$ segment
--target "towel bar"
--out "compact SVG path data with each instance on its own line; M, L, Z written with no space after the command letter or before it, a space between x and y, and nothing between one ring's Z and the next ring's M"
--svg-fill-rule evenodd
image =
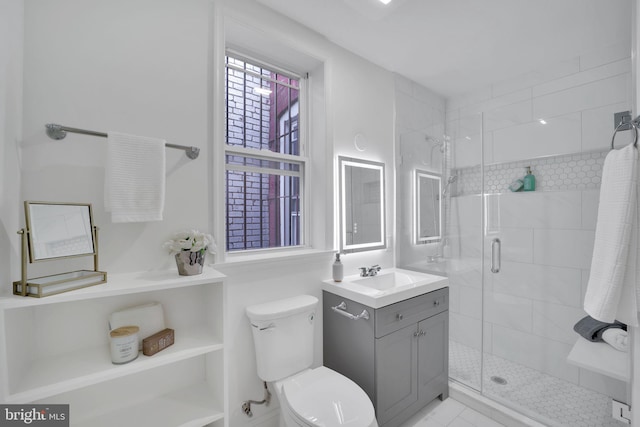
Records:
M55 140L60 140L65 138L67 133L68 132L101 137L107 137L107 133L64 126L57 124L46 124L46 132L49 137ZM195 159L198 157L200 149L193 146L187 146L165 143L166 147L184 150L188 158Z

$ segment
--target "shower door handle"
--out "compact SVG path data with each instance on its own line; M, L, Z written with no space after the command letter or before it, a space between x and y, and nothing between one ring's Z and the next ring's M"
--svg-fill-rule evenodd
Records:
M501 242L499 238L494 238L491 244L491 272L495 274L500 272L501 264Z

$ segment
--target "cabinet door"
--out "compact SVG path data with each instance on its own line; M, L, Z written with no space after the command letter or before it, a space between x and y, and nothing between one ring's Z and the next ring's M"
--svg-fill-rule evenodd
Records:
M346 376L355 382L365 391L372 401L375 401L375 358L374 322L375 314L372 309L348 299L324 291L323 296L323 365ZM366 309L371 316L368 320L363 318L352 320L331 309L343 302L347 305L346 311L357 315Z
M448 311L421 321L418 325L418 333L419 337L418 344L418 391L419 399L424 402L430 401L439 395L444 393L447 387L448 373Z
M377 417L379 424L383 424L393 417L401 412L413 403L417 401L418 395L417 375L418 347L417 326L413 324L377 339L376 340L376 384L377 396L376 403Z

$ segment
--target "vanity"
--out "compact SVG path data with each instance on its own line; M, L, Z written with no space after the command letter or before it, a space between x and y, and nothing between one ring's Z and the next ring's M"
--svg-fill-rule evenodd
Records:
M448 309L449 301L448 278L401 269L384 269L373 277L348 276L340 283L331 280L323 282L323 347L324 365L352 379L368 394L374 405L378 422L381 427L394 427L401 424L438 396L442 401L448 397Z

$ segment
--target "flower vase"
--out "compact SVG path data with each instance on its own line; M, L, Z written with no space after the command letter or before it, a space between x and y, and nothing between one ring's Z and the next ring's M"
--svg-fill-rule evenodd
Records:
M206 253L205 251L200 251L194 252L186 250L177 253L175 257L179 275L189 276L201 274L204 265L204 261Z

